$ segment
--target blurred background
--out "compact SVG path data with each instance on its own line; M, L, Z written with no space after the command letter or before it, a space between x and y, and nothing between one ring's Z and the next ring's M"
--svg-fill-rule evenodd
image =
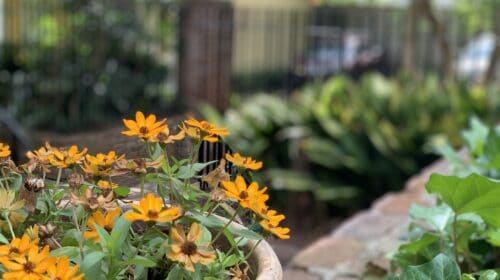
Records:
M500 115L500 0L178 0L0 0L0 139L14 147L16 159L23 160L24 152L47 140L60 145L78 144L90 147L93 152L120 149L128 154L133 147L124 146L120 134L122 117L131 117L137 109L178 120L191 113L229 128L232 134L226 139L230 149L264 161L265 167L256 179L273 187L272 196L278 208L286 213L293 232L291 241L274 244L284 263L300 248L333 228L345 218L370 204L385 192L401 189L408 177L438 158L437 150L447 143L457 148L461 146L460 132L474 115L487 123L498 123Z

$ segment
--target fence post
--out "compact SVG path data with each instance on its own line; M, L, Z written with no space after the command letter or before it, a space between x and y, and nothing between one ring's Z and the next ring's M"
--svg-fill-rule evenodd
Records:
M227 107L230 93L231 66L232 44L233 13L232 4L226 1L206 0L189 0L181 7L180 30L179 88L181 101L190 109L196 110L201 103L205 102L222 111Z

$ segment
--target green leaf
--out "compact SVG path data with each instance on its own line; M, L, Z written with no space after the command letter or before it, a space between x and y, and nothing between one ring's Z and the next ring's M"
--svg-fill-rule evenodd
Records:
M108 248L113 253L111 254L116 256L120 251L121 253L121 248L123 245L128 236L129 229L131 224L132 223L126 220L125 220L123 215L120 217L115 221L113 229L108 243Z
M401 245L397 251L391 259L401 267L409 267L407 266L418 264L432 260L439 252L439 236L430 234L431 233L426 233L418 239L406 244Z
M119 197L126 197L128 196L130 192L130 188L123 186L121 186L119 187L115 189L114 188L114 193Z
M479 280L498 280L499 278L499 276L497 272L493 270L487 270L480 273L480 275Z
M102 246L104 249L104 247L108 247L108 244L111 238L108 232L100 226L96 224L95 223L95 228L99 236L99 242Z
M400 280L458 280L461 278L459 268L455 261L449 257L443 254L438 254L432 261L422 265L416 266L411 266L406 269L399 277Z
M79 257L79 248L77 247L70 246L66 246L51 251L50 254L52 256L59 257L66 256L70 259L75 259Z
M445 176L437 174L433 174L426 186L428 193L436 193L440 195L442 200L450 206L454 210L456 214L470 213L474 213L478 215L487 223L496 227L500 227L500 215L498 215L500 208L500 200L497 199L500 195L500 182L490 180L487 178L476 174L472 174L464 178L460 178L455 176Z
M466 142L472 154L477 155L483 154L484 146L489 133L489 128L484 124L476 117L472 117L470 121L470 129L463 132L462 135Z
M134 258L127 260L125 263L129 265L135 265L145 267L154 267L156 266L156 262L153 260L144 256L136 255Z
M216 161L209 161L211 162L201 163L197 163L185 165L180 167L178 172L177 173L177 178L182 179L187 179L192 178L199 172L209 165L218 162Z
M100 264L101 260L106 256L103 252L95 251L96 252L92 252L84 257L84 260L81 265L81 271L86 274L86 278L91 274L98 275L100 274L96 274L98 270L94 268L95 265ZM88 279L93 279L89 277Z
M183 270L177 263L170 271L166 279L167 280L182 280L184 279L184 275Z
M409 210L410 216L415 219L423 220L428 224L435 230L439 232L443 231L450 220L453 216L453 212L451 208L445 204L442 204L438 206L432 207L426 207L420 206L414 203Z
M10 243L6 237L1 233L0 234L0 243L7 244L9 244Z

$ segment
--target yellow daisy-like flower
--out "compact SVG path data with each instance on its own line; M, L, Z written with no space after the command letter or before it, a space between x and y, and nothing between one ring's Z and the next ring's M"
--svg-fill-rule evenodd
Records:
M7 259L0 259L0 261L6 269L6 271L3 275L3 280L17 280L22 279L31 280L46 279L44 275L48 268L54 264L55 258L49 256L49 247L45 246L40 252L38 246L34 246L29 249L26 255L11 258Z
M87 239L93 239L99 242L99 236L97 231L95 225L97 225L105 229L106 231L111 232L113 228L115 220L120 216L121 212L120 208L116 208L106 213L105 215L99 211L94 212L91 217L87 220L87 225L91 231L86 231L83 236Z
M263 165L262 161L257 161L253 159L250 157L242 157L239 153L235 153L232 155L228 153L226 153L225 158L230 162L237 166L237 167L244 168L252 170L257 170L262 169Z
M270 197L266 194L267 186L260 190L257 182L252 182L248 187L243 177L238 175L234 182L228 181L222 181L221 183L224 189L223 190L225 194L228 198L232 198L238 200L241 206L245 208L252 209L253 206L265 203Z
M289 239L290 237L289 232L290 234L290 229L288 228L278 226L280 222L285 219L285 215L279 215L274 217L274 219L270 220L264 220L259 223L262 227L262 228L268 232L273 234L277 237L281 239Z
M20 238L15 238L8 244L0 246L0 261L10 259L8 258L18 257L27 254L32 247L38 247L38 238L31 239L29 234L25 234Z
M0 158L5 158L11 155L11 153L10 146L3 143L0 143Z
M207 121L199 121L194 119L190 119L183 122L190 128L183 126L183 130L191 137L194 138L198 137L198 139L203 136L203 140L211 143L218 142L219 137L228 136L229 134L227 128L220 128L213 124Z
M49 156L49 161L51 165L59 169L71 167L82 162L85 154L87 153L87 148L84 148L80 151L78 151L78 148L75 144L68 149L60 149L51 147L52 152Z
M66 256L57 259L57 262L47 268L47 275L50 280L80 280L84 278L84 274L77 274L80 265L75 265L70 268L70 263Z
M114 183L110 183L109 181L105 180L100 180L97 182L97 186L102 190L109 190L109 189L113 190L119 187L119 185Z
M163 210L163 206L161 198L157 197L150 193L146 197L141 199L139 205L133 204L129 205L137 212L131 211L125 213L124 218L129 221L134 221L141 220L147 222L157 222L164 223L172 221L182 216L182 210L178 207L173 207Z
M176 134L171 134L171 133L169 128L167 124L164 129L164 130L159 133L154 137L150 140L153 142L158 142L162 143L167 144L173 143L181 140L185 138L185 134L186 134L184 130L180 130L180 132Z
M123 119L124 125L129 129L121 133L128 136L137 136L143 140L152 140L156 137L163 131L166 127L165 123L166 119L156 122L156 116L152 114L148 115L146 118L142 112L138 111L135 116L135 120L131 120Z
M199 263L207 265L214 261L216 257L215 252L209 247L209 241L203 242L203 228L197 223L193 223L191 226L187 236L186 235L181 225L177 223L176 227L171 229L170 233L170 237L173 243L169 245L171 251L166 256L170 259L182 263L186 270L194 272L194 264Z
M99 153L95 156L90 155L86 155L86 159L82 168L85 173L90 174L96 177L100 177L109 176L111 173L112 165L116 162L123 159L126 155L117 156L115 151L111 151L107 154Z
M34 170L38 168L42 171L46 172L46 173L50 172L50 157L53 153L52 148L48 142L44 146L46 147L41 147L38 149L33 151L29 151L26 153L26 157L30 160L28 162L23 165L29 172L33 172Z

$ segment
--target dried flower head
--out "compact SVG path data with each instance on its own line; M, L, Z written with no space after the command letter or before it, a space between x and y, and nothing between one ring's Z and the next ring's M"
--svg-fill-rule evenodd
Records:
M99 209L105 209L103 210L113 209L117 206L114 201L114 196L113 192L109 192L105 195L102 194L98 195L94 194L90 188L87 188L82 196L79 197L73 193L71 193L71 199L72 203L76 205L80 205L84 206L87 210L92 211Z
M81 173L77 172L73 172L68 176L67 181L69 185L73 190L77 190L84 184L85 180L84 176Z

